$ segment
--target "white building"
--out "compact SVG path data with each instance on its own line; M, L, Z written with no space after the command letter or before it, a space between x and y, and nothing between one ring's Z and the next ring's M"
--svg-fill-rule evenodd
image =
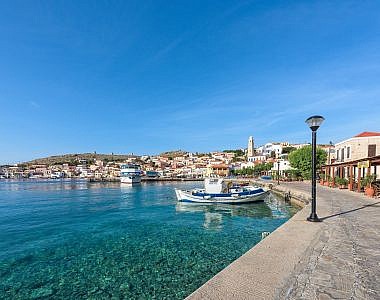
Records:
M249 157L247 158L248 162L265 162L266 160L266 156L264 155L254 155L256 156Z
M290 165L290 163L288 160L282 159L278 159L276 162L275 161L271 170L271 174L277 174L278 170L280 174L280 176L284 176L285 171L287 171L293 169Z
M293 147L297 149L304 148L302 147L310 146L310 143L301 143L299 144L290 144L289 146Z
M269 157L267 156L271 156L271 155L274 151L276 159L282 152L282 150L283 146L279 143L266 143L265 145L260 147L256 149L256 152L260 154Z

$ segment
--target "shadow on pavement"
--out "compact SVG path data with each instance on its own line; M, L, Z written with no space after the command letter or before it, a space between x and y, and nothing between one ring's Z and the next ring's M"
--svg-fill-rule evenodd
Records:
M343 212L338 213L328 216L320 218L320 220L324 220L330 218L342 215L353 212L359 210L369 207L374 206L378 204L380 204L380 201L372 204L365 205L361 207L350 210Z

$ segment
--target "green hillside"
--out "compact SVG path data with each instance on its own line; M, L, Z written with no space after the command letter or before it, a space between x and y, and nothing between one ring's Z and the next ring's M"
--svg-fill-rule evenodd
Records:
M121 162L128 158L137 157L133 155L111 154L83 153L81 154L69 154L59 155L36 159L23 163L27 165L40 164L55 165L60 164L67 163L71 165L77 165L81 160L92 161L98 160L102 160L106 162L110 161Z

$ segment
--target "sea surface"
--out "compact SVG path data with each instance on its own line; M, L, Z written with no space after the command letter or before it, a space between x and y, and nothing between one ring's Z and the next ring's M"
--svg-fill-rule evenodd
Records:
M270 194L265 202L246 205L207 205L181 204L176 202L174 188L187 188L200 187L202 183L144 183L140 186L122 186L118 183L90 183L82 181L4 181L0 182L0 299L45 299L49 298L68 299L182 299L188 295L260 241L262 232L271 232L288 220L298 210Z

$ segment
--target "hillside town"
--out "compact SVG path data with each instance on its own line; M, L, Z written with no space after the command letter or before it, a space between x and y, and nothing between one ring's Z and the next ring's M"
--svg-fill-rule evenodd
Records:
M289 152L311 145L309 144L293 144L286 142L270 142L255 148L254 138L250 135L246 149L217 151L208 153L194 153L181 151L169 152L153 156L141 156L131 155L123 161L113 161L97 159L83 159L79 154L74 161L64 163L44 164L21 164L0 166L0 178L5 179L22 178L39 179L80 178L94 180L117 180L120 176L120 165L127 163L139 164L145 178L158 179L201 179L208 176L254 175L258 176L265 175L276 177L278 173L283 180L292 175L292 166L288 159ZM374 132L364 132L350 139L333 144L317 145L327 153L326 166L337 164L349 161L379 156L380 152L380 133ZM337 169L331 174L332 167L323 169L331 176L335 174L344 176L342 168ZM376 166L372 173L376 174L380 173Z

